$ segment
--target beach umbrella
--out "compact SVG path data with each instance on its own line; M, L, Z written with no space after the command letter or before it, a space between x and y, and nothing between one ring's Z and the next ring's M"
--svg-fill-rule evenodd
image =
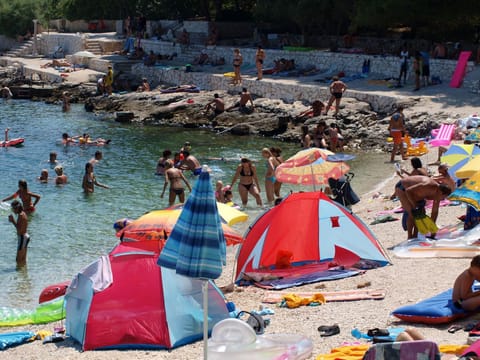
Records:
M176 208L172 209L153 210L132 221L122 229L115 234L124 241L160 241L163 246L168 236L169 236L178 220L182 210L182 208ZM228 245L234 245L242 243L243 239L239 233L225 223L221 224Z
M316 160L320 158L325 159L330 155L334 155L334 153L328 150L319 148L308 148L298 152L294 155L283 162L282 165L285 167L294 167L311 164Z
M186 276L203 280L203 309L204 359L207 359L207 345L209 328L208 319L208 280L218 278L222 272L222 268L226 263L226 250L225 237L223 232L213 189L210 180L210 175L204 165L201 173L192 190L191 194L188 198L176 223L158 259L158 265L176 270L176 273Z
M244 212L237 209L236 208L223 203L217 202L217 206L218 210L222 223L226 224L230 226L234 225L238 223L244 222L248 220L249 215ZM169 209L182 209L184 204L178 204L168 208ZM225 228L224 231L225 233Z
M309 164L294 167L284 166L285 163L280 164L275 171L275 176L278 181L285 183L303 185L313 185L315 191L315 185L328 185L328 178L338 179L349 171L350 167L343 161L332 162L322 158L317 158L316 160Z
M476 156L480 154L480 147L473 144L452 144L449 148L444 154L441 158L441 162L449 165L449 169L448 171L451 177L457 180L456 171L458 170Z
M480 211L480 172L478 172L464 182L464 184L459 187L453 192L449 195L448 199L454 201L460 201L468 204L475 208L478 211Z
M480 156L476 156L468 162L455 172L455 176L460 179L467 179L471 177L476 173L480 171Z

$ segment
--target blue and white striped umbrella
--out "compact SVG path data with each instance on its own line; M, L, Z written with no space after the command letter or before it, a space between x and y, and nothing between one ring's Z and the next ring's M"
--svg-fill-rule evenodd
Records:
M222 274L222 266L226 264L226 245L220 217L217 208L214 192L210 180L210 174L206 171L202 171L193 188L172 231L167 240L158 260L158 264L164 267L175 269L178 274L194 278L209 279L216 279Z

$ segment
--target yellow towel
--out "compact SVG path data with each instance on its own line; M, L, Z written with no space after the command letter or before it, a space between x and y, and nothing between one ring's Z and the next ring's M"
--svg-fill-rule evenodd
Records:
M369 344L358 344L360 345L343 346L332 349L330 353L326 354L321 354L316 357L316 360L336 360L340 359L345 360L361 360L368 349L371 345Z
M288 308L296 308L303 305L308 305L313 302L323 304L327 303L326 302L325 297L320 293L313 294L311 297L302 297L292 293L291 294L287 294L283 296L283 299Z

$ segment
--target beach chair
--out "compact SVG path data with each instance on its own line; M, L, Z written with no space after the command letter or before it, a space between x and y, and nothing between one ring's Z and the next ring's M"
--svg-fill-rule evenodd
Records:
M434 138L434 139L430 141L430 145L435 147L438 146L449 146L453 138L455 131L455 125L453 124L442 124L439 129L434 129L431 133Z

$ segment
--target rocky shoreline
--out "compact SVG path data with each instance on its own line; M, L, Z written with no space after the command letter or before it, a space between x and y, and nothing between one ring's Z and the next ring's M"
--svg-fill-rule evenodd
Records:
M75 83L65 82L53 86L51 96L44 98L35 97L31 100L43 101L54 104L61 103L62 92L69 91L72 103L84 103L86 110L114 117L117 121L162 126L172 126L188 128L208 128L217 133L230 133L234 135L257 135L271 137L288 142L300 142L302 122L296 120L297 115L308 108L308 104L299 101L287 102L283 100L260 97L254 95L255 111L250 114L244 114L235 109L213 117L204 113L204 106L213 99L213 93L219 93L227 107L238 101L238 88L233 88L227 91L201 91L197 93L185 92L166 93L162 92L168 85L162 85L149 92L132 92L105 97L96 95L96 84L91 82ZM373 104L360 100L353 95L342 98L342 107L337 118L330 115L310 118L304 122L312 129L320 120L324 120L329 124L335 121L346 141L345 151L389 151L389 143L385 140L388 136L388 122L392 111L390 107L384 107L383 112L373 110ZM396 105L403 105L407 119L406 128L412 137L428 137L433 129L439 127L441 123L450 122L461 115L455 109L428 109L429 105L425 103L425 96L419 95L414 96L396 95L390 91L387 95L397 99ZM372 98L384 96L385 92L381 92L365 98ZM361 93L362 89L354 91Z

